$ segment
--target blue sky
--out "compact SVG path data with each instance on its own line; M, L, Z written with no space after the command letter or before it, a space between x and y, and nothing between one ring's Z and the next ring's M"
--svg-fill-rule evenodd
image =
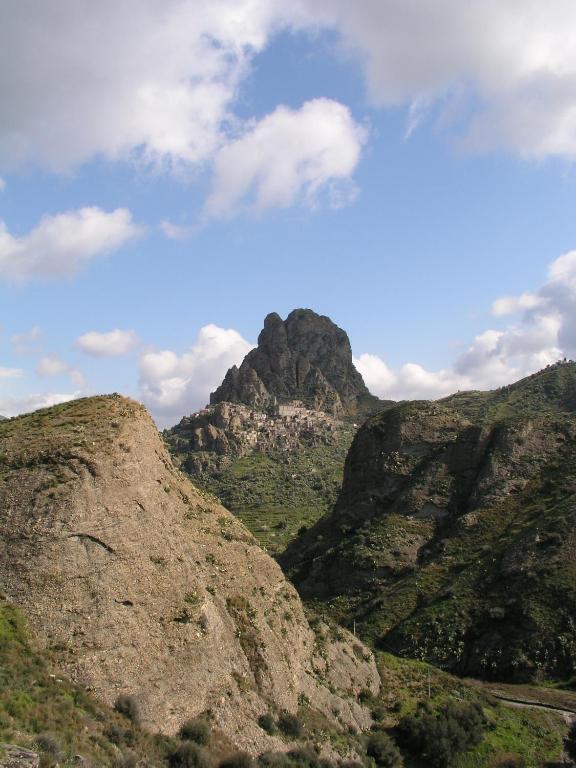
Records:
M239 361L255 341L266 313L307 306L330 317L348 331L358 366L374 393L387 397L439 397L456 389L497 387L574 352L576 305L576 170L576 32L576 8L567 0L547 3L480 0L463 6L455 0L358 0L299 0L289 12L274 0L126 0L120 10L114 2L8 0L0 7L0 187L0 413L11 415L78 395L119 391L144 401L162 426L201 406L232 363Z

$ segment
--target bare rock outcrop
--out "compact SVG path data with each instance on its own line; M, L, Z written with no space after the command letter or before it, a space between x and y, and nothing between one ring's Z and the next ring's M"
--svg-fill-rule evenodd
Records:
M351 348L347 334L329 319L308 309L295 309L284 322L276 312L265 317L264 327L258 338L258 346L247 355L239 368L235 366L229 370L222 384L210 397L210 403L226 401L244 404L263 409L277 402L302 401L311 409L336 414L354 413L365 408L373 411L377 409L378 400L370 394L360 374L353 365Z
M318 636L306 620L299 597L280 570L237 519L210 497L199 492L172 464L150 417L142 406L115 395L80 400L5 422L0 429L0 589L24 610L40 642L54 653L63 671L111 705L120 693L136 696L146 726L174 734L185 719L207 712L237 746L253 753L286 746L268 735L255 722L264 712L295 711L303 699L342 729L369 727L371 715L356 700L361 689L378 690L380 681L371 654L354 652L357 641L347 632L327 641L329 650L320 654Z

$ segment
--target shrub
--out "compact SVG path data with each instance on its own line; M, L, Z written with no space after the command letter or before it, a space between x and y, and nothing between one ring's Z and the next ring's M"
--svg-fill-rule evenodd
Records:
M274 720L271 714L265 713L258 718L258 725L265 731L270 734L274 732L275 726Z
M565 741L565 750L571 760L576 761L576 723L572 723L568 736Z
M135 768L138 762L138 758L133 752L127 751L116 757L113 762L113 768Z
M274 752L270 751L260 755L258 759L258 765L264 768L289 768L292 764L288 756L283 752Z
M253 758L247 752L237 752L219 763L219 768L253 768L254 764Z
M181 727L179 733L179 737L184 740L193 742L199 745L206 746L210 740L210 729L208 724L205 720L198 718L197 718L186 721Z
M135 725L140 724L140 715L138 703L134 697L130 695L121 694L117 698L114 704L114 710L128 719Z
M36 735L35 742L38 749L45 753L55 757L60 753L61 749L59 742L53 734L47 733Z
M171 768L211 768L211 764L204 750L200 747L190 741L183 741L168 754L168 761Z
M113 744L118 746L124 744L124 730L115 724L111 724L104 732L104 736Z
M367 755L373 758L377 765L383 768L401 768L403 765L403 759L401 754L393 740L385 732L379 731L370 735L366 747Z
M301 723L297 716L288 712L284 712L278 717L277 725L278 729L287 737L297 739L302 738L303 734L303 728Z
M288 756L290 759L292 764L304 768L321 768L331 765L328 761L321 760L316 752L311 747L306 746L288 752Z
M481 709L478 705L450 702L435 714L424 708L416 714L404 717L400 722L398 728L400 736L408 748L434 768L447 768L458 754L480 743L482 739L486 723Z

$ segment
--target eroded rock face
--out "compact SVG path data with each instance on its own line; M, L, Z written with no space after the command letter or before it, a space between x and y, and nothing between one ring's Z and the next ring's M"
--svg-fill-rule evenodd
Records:
M24 610L40 642L56 653L64 672L112 705L119 693L135 695L148 727L174 734L185 719L210 710L217 724L238 747L254 753L286 745L264 733L255 723L259 715L269 711L296 710L303 695L324 715L344 727L364 728L370 725L370 714L354 698L361 689L378 690L379 679L371 654L349 652L355 640L347 633L331 644L330 654L319 656L317 638L305 618L299 598L274 561L262 551L241 523L212 499L200 493L172 464L146 410L132 401L115 396L81 400L4 423L0 432L0 588Z
M309 408L334 414L355 413L364 401L373 400L360 375L353 365L351 347L346 333L325 316L321 316L308 309L296 309L284 321L274 312L267 316L258 340L258 346L248 354L239 369L235 366L229 370L222 384L210 397L210 403L225 401L245 404L264 409L275 402L303 401Z
M7 744L0 744L0 768L39 768L40 762L40 758L38 754L32 751L15 745Z
M438 403L416 402L401 404L370 419L356 434L346 462L343 486L334 510L292 543L279 560L304 597L325 599L346 598L347 616L384 647L414 656L423 656L459 673L521 680L547 674L571 675L576 667L576 633L573 620L576 603L573 544L576 538L576 364L555 365L513 386L490 393L461 393Z

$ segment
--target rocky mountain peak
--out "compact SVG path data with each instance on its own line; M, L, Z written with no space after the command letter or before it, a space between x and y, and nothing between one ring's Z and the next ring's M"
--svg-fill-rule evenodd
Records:
M335 414L356 413L366 401L376 400L370 394L360 374L353 365L351 347L347 334L327 317L319 315L310 309L296 309L284 320L275 312L268 314L258 340L258 346L247 355L239 368L235 366L229 369L222 384L210 397L210 403L226 401L266 408L278 402L301 401L311 408Z

